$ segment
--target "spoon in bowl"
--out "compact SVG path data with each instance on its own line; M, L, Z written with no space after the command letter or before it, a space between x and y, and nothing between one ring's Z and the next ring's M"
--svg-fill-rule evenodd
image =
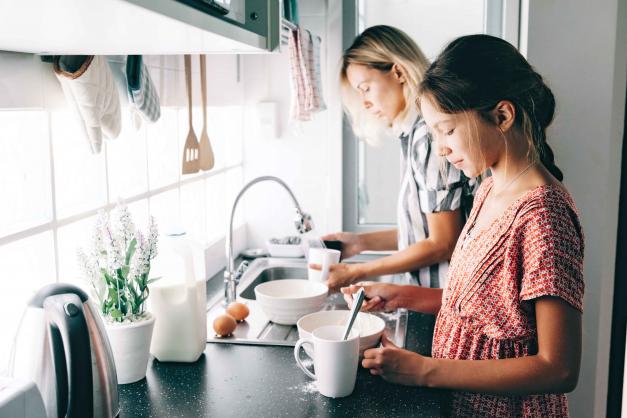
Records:
M360 288L355 297L354 298L354 303L350 313L349 322L347 323L343 337L343 341L347 339L350 332L354 323L356 317L363 303L365 296L365 292L364 288Z

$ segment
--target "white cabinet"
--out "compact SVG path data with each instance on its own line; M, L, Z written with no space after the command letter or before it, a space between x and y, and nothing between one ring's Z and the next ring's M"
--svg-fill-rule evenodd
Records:
M190 53L261 53L271 51L277 47L280 22L280 0L241 0L233 2L243 4L244 14L238 9L238 15L243 22L209 13L198 8L204 2L197 0L0 0L0 50L55 55L177 54ZM186 3L199 4L194 8Z

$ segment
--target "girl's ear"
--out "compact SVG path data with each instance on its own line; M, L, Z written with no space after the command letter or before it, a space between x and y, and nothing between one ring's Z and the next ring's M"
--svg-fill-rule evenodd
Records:
M511 101L507 100L499 101L492 111L494 118L495 123L501 132L505 133L514 125L516 114L515 106Z
M401 84L405 83L406 79L405 72L402 66L398 65L399 64L394 64L391 70L395 77Z

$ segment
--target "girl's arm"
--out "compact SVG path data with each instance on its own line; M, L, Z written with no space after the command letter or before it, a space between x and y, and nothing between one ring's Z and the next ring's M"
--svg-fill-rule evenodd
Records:
M399 308L404 308L418 312L436 315L441 307L443 289L437 288L428 288L410 285L400 285L389 283L363 282L340 289L349 307L352 307L353 300L352 295L356 293L360 288L364 288L366 299L363 303L361 309L363 311L393 311Z
M443 388L496 394L521 395L548 393L564 393L572 391L576 386L579 373L581 350L581 313L563 300L555 297L542 297L535 300L535 307L538 337L538 354L512 359L482 360L457 360L428 358L396 347L386 340L383 348L367 350L362 365L371 369L372 374L381 375L384 379L403 384Z

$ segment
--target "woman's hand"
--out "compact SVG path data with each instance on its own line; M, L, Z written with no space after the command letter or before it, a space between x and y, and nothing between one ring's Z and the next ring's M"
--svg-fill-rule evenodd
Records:
M416 353L395 346L384 333L381 341L382 347L369 349L364 352L364 358L362 361L362 367L370 369L371 374L380 376L385 380L394 383L410 386L420 386L424 385L424 377L427 364L429 359Z
M352 264L338 263L329 265L329 274L326 283L330 291L339 290L341 287L346 286L361 278L361 273L357 264ZM319 264L311 263L308 267L314 270L321 270L322 266Z
M366 249L363 246L362 240L360 238L359 234L343 232L331 233L320 238L323 240L332 240L341 241L342 245L341 258L344 259L349 258L360 253Z
M399 285L389 283L367 282L362 282L346 287L342 287L340 290L350 309L353 303L353 295L362 287L365 292L365 298L362 305L361 310L366 312L371 311L393 311L404 306L403 287Z

